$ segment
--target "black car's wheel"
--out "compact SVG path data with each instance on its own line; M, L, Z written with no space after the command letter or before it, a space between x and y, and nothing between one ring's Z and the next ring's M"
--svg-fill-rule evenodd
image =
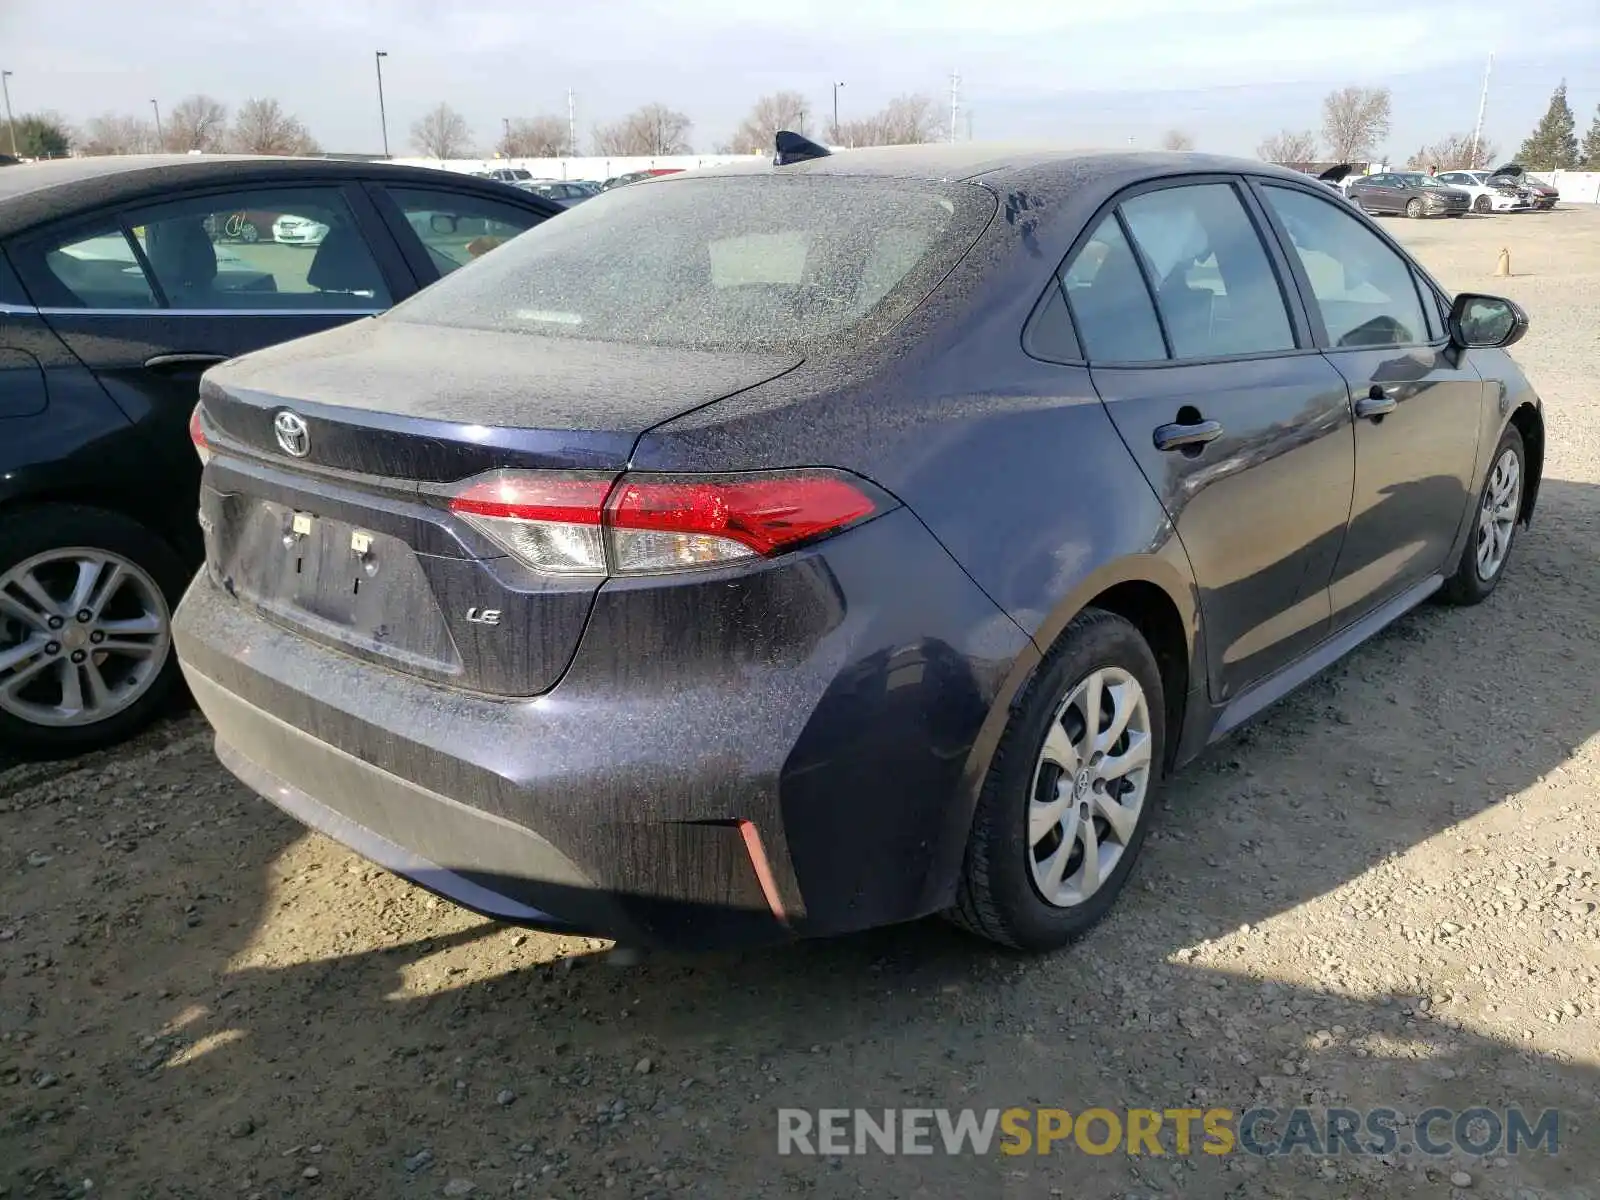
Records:
M0 534L0 750L26 758L59 758L111 745L133 734L159 712L179 677L171 649L170 615L187 581L187 572L173 549L136 522L115 513L80 506L54 505L6 511Z
M1405 214L1408 218L1417 219L1423 216L1424 207L1420 198L1412 197L1405 205Z
M1505 571L1520 520L1525 478L1525 456L1522 436L1516 427L1509 425L1496 447L1475 511L1473 530L1454 574L1446 583L1440 595L1449 603L1469 605L1481 602L1493 592Z
M1013 714L990 769L976 810L955 906L945 915L965 928L1002 944L1030 951L1054 950L1086 932L1106 913L1123 886L1145 838L1156 803L1165 746L1163 684L1153 654L1136 628L1120 616L1091 608L1069 625Z
M1473 206L1474 211L1480 214L1490 214L1492 211L1492 203L1489 197L1485 195L1480 195L1475 200Z

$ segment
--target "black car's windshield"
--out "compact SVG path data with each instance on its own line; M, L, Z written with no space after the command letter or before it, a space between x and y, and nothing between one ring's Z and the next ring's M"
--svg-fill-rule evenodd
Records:
M686 178L615 189L534 229L391 310L390 320L640 344L727 350L795 350L830 338L879 332L906 315L970 247L996 209L992 192L974 185L824 175L780 176Z
M1410 173L1397 176L1406 187L1435 188L1445 188L1449 186L1436 177L1428 175L1415 173Z

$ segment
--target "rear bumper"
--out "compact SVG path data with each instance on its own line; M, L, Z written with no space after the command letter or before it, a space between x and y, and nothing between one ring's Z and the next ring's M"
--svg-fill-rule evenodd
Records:
M840 932L914 918L949 904L971 814L969 758L1004 677L1032 644L959 569L912 515L902 509L751 575L720 573L693 581L640 580L603 586L576 656L559 686L539 697L511 700L462 693L349 657L260 618L199 575L173 622L180 661L228 769L288 813L385 867L469 908L508 921L609 935L634 944L696 949ZM674 632L641 654L640 622Z

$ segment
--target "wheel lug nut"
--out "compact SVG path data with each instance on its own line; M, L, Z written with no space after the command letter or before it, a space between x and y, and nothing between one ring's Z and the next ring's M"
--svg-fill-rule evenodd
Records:
M70 659L75 664L82 664L86 659L86 653L80 649L72 652Z
M61 646L59 642L53 641L49 641L45 648L47 654L52 655L58 654L61 650Z
M87 609L80 609L76 615L76 620L81 623L86 623L90 621L92 616L91 612Z
M105 635L103 631L95 630L90 633L90 641L94 644L99 644L104 641Z
M52 630L58 630L64 626L64 620L58 616L52 616L48 618L47 625Z

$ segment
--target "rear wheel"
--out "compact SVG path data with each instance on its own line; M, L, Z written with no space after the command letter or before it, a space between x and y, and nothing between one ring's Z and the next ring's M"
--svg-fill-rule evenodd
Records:
M1072 621L1018 707L996 753L976 811L955 906L945 915L965 928L1002 944L1030 951L1054 950L1083 934L1105 915L1124 885L1145 838L1156 802L1165 745L1163 687L1156 661L1137 628L1118 615L1091 609Z
M1408 218L1417 219L1423 217L1423 206L1422 201L1418 198L1414 197L1407 202L1405 209L1405 213Z
M0 750L26 758L58 758L112 745L130 736L155 716L171 693L179 674L171 648L170 614L185 585L188 572L171 548L137 523L116 513L76 506L51 506L7 512L0 538Z

